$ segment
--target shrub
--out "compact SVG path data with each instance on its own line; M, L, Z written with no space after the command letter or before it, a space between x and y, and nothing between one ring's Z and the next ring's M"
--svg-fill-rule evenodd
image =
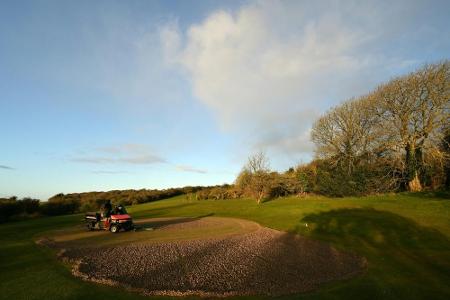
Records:
M298 180L303 188L302 192L304 192L308 193L316 191L317 185L317 176L318 170L317 163L318 162L314 161L308 164L300 165L295 169L295 175Z
M27 197L28 198L24 198L21 200L16 202L20 205L19 206L21 211L22 212L26 214L31 214L35 213L39 211L40 201L36 199L32 199Z
M5 222L13 218L18 217L22 217L35 214L39 211L40 203L38 199L24 198L18 201L17 197L13 197L9 198L0 198L0 222Z
M68 214L72 214L79 211L80 204L78 201L74 200L65 200L61 201L50 201L43 203L40 207L40 212L45 215L50 216L63 215Z
M0 222L4 222L8 220L13 216L18 214L22 211L20 205L15 198L10 198L8 199L0 199Z

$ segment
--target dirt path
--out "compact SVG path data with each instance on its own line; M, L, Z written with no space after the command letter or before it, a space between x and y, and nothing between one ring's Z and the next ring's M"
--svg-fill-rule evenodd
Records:
M253 222L229 218L230 223L237 222L245 229L241 233L209 238L154 242L148 243L143 242L126 245L108 246L97 249L82 247L65 248L64 257L76 262L74 266L74 274L88 280L120 286L149 295L191 295L214 296L249 295L281 295L309 291L326 282L353 277L364 272L366 265L365 259L352 254L340 252L325 243L309 240L299 236L262 227ZM189 221L177 222L171 219L146 220L150 222L159 223L159 227L155 226L155 231L168 231L201 228L209 225L216 226L228 219L222 218L204 218Z

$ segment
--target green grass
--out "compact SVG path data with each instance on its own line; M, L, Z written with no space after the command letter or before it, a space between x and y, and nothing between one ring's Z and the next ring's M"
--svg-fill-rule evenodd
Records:
M195 218L161 218L141 219L136 221L136 225L142 227L142 230L130 233L122 232L118 234L112 234L107 231L87 231L85 226L81 224L70 228L51 231L43 233L43 237L52 239L60 248L89 248L93 251L102 251L94 248L99 248L134 243L154 243L176 241L199 239L222 237L242 234L252 232L260 228L256 223L234 218L229 218L213 217L206 215ZM201 220L204 225L191 227L191 226L170 228L164 227L164 225L173 225L187 223ZM150 231L145 229L151 228Z
M130 207L129 211L135 218L184 216L193 217L209 215L249 219L272 228L298 233L312 238L329 242L341 249L356 252L368 258L369 266L366 274L358 278L325 286L313 293L292 296L284 298L324 299L450 299L450 200L425 194L402 194L367 197L334 199L319 197L278 199L258 205L252 200L188 201L182 196L156 202ZM32 239L46 231L74 226L80 222L82 215L74 215L30 220L0 225L0 299L78 299L83 298L108 299L149 299L118 289L85 282L71 276L69 267L58 262L51 251L35 245Z

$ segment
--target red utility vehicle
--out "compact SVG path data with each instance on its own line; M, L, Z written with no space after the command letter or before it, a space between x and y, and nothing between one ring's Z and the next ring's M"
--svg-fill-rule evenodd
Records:
M88 212L85 216L86 225L88 230L108 230L113 233L116 233L122 229L126 231L131 230L135 228L130 215L126 214L112 214L109 218L103 217L100 213L96 212Z

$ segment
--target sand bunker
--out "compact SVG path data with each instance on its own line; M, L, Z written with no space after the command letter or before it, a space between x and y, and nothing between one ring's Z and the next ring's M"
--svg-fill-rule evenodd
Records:
M253 222L235 219L209 218L186 220L182 222L173 222L169 219L150 220L158 225L150 235L160 236L161 232L165 233L178 232L195 228L203 229L207 225L232 228L237 221L242 230L220 236L210 235L206 238L178 239L174 241L157 239L142 240L138 242L104 246L97 248L76 246L63 242L55 242L56 247L65 247L63 257L74 262L74 274L87 280L120 286L149 295L170 295L174 296L191 295L214 296L251 295L282 295L310 291L327 282L349 278L362 273L366 267L366 260L356 255L338 251L325 243L310 240L299 236L262 227ZM132 235L136 233L130 232L121 235Z

